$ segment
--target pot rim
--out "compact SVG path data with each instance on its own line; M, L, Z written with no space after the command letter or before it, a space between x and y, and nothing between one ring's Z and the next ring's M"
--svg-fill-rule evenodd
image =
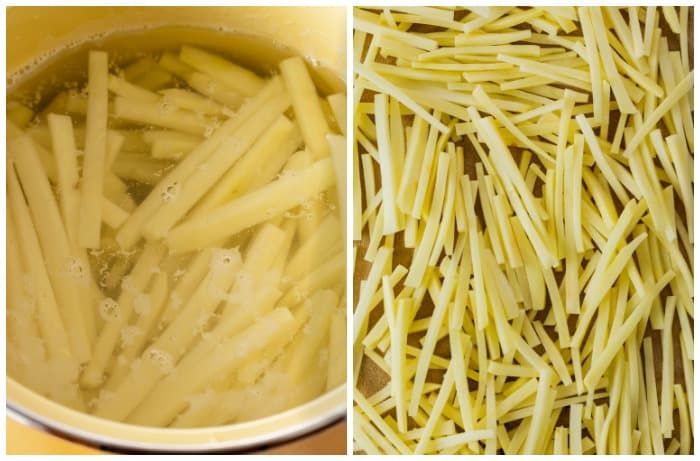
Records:
M311 401L283 412L253 421L222 426L187 429L159 428L140 426L111 421L74 410L52 401L29 389L8 376L6 381L7 391L7 408L10 415L14 414L47 432L114 450L131 451L181 453L231 451L243 451L287 441L307 434L340 420L346 414L346 387L345 383Z

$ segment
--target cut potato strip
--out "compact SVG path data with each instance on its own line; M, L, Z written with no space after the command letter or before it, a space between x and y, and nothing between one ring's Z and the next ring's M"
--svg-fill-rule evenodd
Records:
M331 159L327 158L315 163L294 176L283 177L263 188L234 200L198 217L187 220L170 231L166 240L169 247L181 251L185 251L212 243L278 215L298 205L334 185L334 173Z
M213 78L232 89L241 93L247 96L251 96L260 91L263 86L263 80L252 72L216 55L191 46L183 46L180 53L180 59L185 63L209 75Z
M300 57L286 59L280 63L281 74L290 97L305 144L316 160L328 156L330 152L325 136L331 132L321 108L320 101L313 82L304 62Z
M356 167L353 239L356 243L354 343L355 415L361 421L354 451L369 454L665 454L692 449L692 326L693 132L691 98L693 70L688 61L688 7L406 7L355 7L354 120Z
M101 201L107 149L108 87L108 70L107 53L94 51L89 53L88 84L88 92L84 163L82 171L81 190L81 204L79 217L78 238L81 247L90 248L99 247L101 222Z

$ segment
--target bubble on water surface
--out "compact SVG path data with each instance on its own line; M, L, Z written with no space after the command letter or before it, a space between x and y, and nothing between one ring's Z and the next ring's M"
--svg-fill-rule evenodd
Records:
M121 316L120 307L117 301L111 298L105 298L100 302L99 307L99 311L102 318L106 321L116 321L120 320Z

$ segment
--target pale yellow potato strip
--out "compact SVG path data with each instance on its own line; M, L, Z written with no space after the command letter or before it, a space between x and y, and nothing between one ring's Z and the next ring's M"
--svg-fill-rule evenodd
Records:
M114 75L108 75L108 87L109 91L115 94L132 100L136 100L146 102L157 102L160 98L157 94L133 84L121 78Z
M141 406L129 416L128 421L133 424L165 424L187 405L186 396L201 387L218 374L232 370L246 358L261 351L266 345L273 342L276 337L288 336L295 328L295 321L289 310L285 308L278 308L261 318L253 325L216 348L213 352L201 366L197 373L185 376L173 387L152 392L143 402ZM229 351L238 351L234 355Z
M234 90L248 96L254 95L261 90L264 84L262 79L250 70L241 67L219 56L191 46L182 46L179 57L183 62L197 69Z
M196 171L202 163L206 162L209 158L225 140L251 118L273 98L282 96L284 90L281 78L272 78L264 88L238 111L236 115L223 124L208 138L186 157L174 168L163 179L139 205L118 233L116 239L123 248L130 248L140 240L142 230L145 224L160 207L163 202L163 193L168 192L168 188L181 183Z
M295 175L281 178L254 192L247 194L198 217L187 220L170 231L166 240L169 247L179 251L185 251L209 244L273 217L295 206L334 185L334 173L331 159L327 158L317 162Z
M289 166L297 158L301 156L299 152L293 153L302 141L298 130L294 129L290 136L285 136L284 130L278 130L272 131L260 137L256 142L197 203L191 212L191 216L198 216L234 198L259 188L269 183L279 174L285 174L292 171ZM294 167L295 170L302 169Z
M100 241L101 219L101 200L103 189L103 181L106 159L107 128L108 110L107 104L108 98L108 57L106 52L93 51L89 52L88 74L88 106L86 120L85 151L80 192L80 206L78 236L78 241L81 247L88 248L98 248Z
M96 415L122 421L129 415L153 387L161 376L171 371L175 364L188 348L198 333L198 329L204 327L196 325L218 306L230 288L234 278L241 265L241 259L236 250L213 250L209 273L199 285L189 300L177 314L171 323L151 345L142 353L137 365L131 367L128 374L114 390L114 399L99 399L95 411Z
M623 323L618 330L612 334L606 346L599 356L594 359L589 370L586 374L584 380L587 389L592 389L598 382L603 374L614 358L619 349L634 331L640 322L649 312L654 299L663 288L674 278L675 274L671 271L669 271L657 281L641 299L638 304L629 316Z
M204 135L213 129L215 123L214 119L202 117L192 111L176 108L163 108L159 102L148 102L126 98L119 96L114 99L114 105L113 116L119 119L176 130L195 135Z
M64 323L49 277L46 266L42 263L43 257L38 237L27 205L24 201L20 185L11 162L9 162L7 173L9 190L8 195L8 207L16 224L17 232L23 237L18 240L21 253L28 266L27 271L34 281L33 294L37 302L37 321L44 340L49 357L63 359L72 359L76 356L72 349L71 342Z
M346 345L346 324L347 318L344 311L337 309L333 313L331 319L329 337L329 353L327 377L325 390L329 391L345 383L346 379L346 362L347 358Z
M189 210L226 172L247 150L255 148L256 141L267 142L264 138L273 137L277 143L281 143L288 137L294 136L294 125L280 113L287 107L283 101L281 104L272 104L259 113L247 123L242 124L239 130L232 134L230 142L224 141L212 154L207 160L206 168L201 168L195 171L185 180L180 184L170 200L165 200L161 206L146 223L143 229L143 234L147 239L152 240L165 237L169 231Z
M86 315L87 309L84 303L82 286L86 281L85 277L77 279L69 272L73 263L82 264L78 249L71 246L49 180L44 173L36 148L28 136L21 136L9 142L8 153L15 165L43 252L47 267L58 305L68 332L74 356L81 362L89 361L91 354L91 344Z
M330 95L326 98L331 108L333 115L342 135L347 136L347 108L346 93L337 93Z
M325 136L330 133L330 129L322 110L319 97L314 84L302 58L294 57L282 61L279 65L282 77L286 86L299 127L307 149L309 149L316 160L327 157L330 152Z
M438 158L436 180L436 187L434 191L427 222L421 241L414 255L405 284L410 287L416 288L422 281L428 267L429 257L434 245L434 240L439 224L443 203L445 193L449 162L449 156L445 153L441 153Z
M676 310L675 299L673 296L668 296L666 300L662 333L662 371L661 394L661 424L660 429L665 438L670 438L674 428L673 413L674 358L673 343L673 321Z
M569 454L583 454L582 441L582 427L581 423L582 415L583 405L579 404L575 404L570 407L570 416L569 435L570 439L569 446Z
M133 326L136 330L137 334L133 339L126 343L122 344L121 352L117 357L115 366L110 372L110 379L106 386L112 390L119 384L129 371L129 367L133 361L142 351L145 345L152 337L156 323L166 305L167 298L168 282L167 274L164 272L159 272L154 278L149 289L148 294L144 294L148 300L148 310L145 312L139 312L136 320Z
M237 91L215 80L205 73L199 72L193 67L183 62L173 53L166 52L161 57L158 63L160 66L185 80L189 86L201 94L220 104L225 106L230 109L234 110L241 106L244 99L244 95Z
M444 133L449 131L448 127L438 119L430 114L427 110L417 103L402 90L397 86L379 75L367 67L360 65L355 69L361 76L375 85L388 95L395 98L407 107L412 110L420 117L424 119L432 125L436 127L440 132Z
M398 167L392 154L389 130L388 99L385 94L377 94L374 99L375 105L375 119L377 138L377 145L379 157L379 163L382 180L383 208L384 225L383 230L384 235L396 233L401 228L399 211L396 204L396 200L398 189L397 179L398 175Z
M628 157L633 151L637 149L643 140L669 110L693 87L694 72L691 71L672 89L655 109L644 121L641 127L637 128L632 139L627 143L622 157Z
M540 453L542 450L542 445L546 435L541 429L546 419L550 417L554 401L551 390L551 372L545 371L540 376L538 383L537 394L534 407L532 421L523 450L524 454Z
M294 305L322 288L328 288L332 287L334 283L337 283L338 279L343 277L345 272L345 253L341 250L329 258L321 265L307 275L291 288L289 289L280 302L283 305Z
M74 245L78 244L80 204L80 193L78 188L79 178L75 140L72 122L69 116L49 114L47 120L51 137L53 153L55 158L61 210L66 232L70 240Z
M116 346L122 329L127 323L133 311L135 295L145 288L151 278L153 268L157 266L165 251L164 246L157 244L150 244L144 250L128 276L123 279L121 293L116 302L117 307L110 318L105 324L98 337L91 359L82 374L80 382L83 387L94 388L102 384L105 370Z
M164 105L174 105L183 109L187 109L199 114L210 115L216 115L226 113L225 108L221 105L210 99L188 90L176 88L171 88L158 91Z
M618 102L621 112L627 114L635 114L637 110L632 102L619 74L613 58L613 53L606 33L607 29L604 25L601 7L580 7L579 14L582 21L590 21L596 41L605 72L611 85L612 90Z
M103 222L113 229L119 229L122 224L128 219L129 213L116 204L111 201L107 198L103 197L101 202L102 210L102 218Z

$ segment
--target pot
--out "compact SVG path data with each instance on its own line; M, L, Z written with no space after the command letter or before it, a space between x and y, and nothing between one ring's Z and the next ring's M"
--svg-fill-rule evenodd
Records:
M314 76L320 87L342 88L345 77L345 7L25 7L9 7L7 11L7 82L25 70L51 61L51 56L72 47L114 34L177 26L183 26L217 31L220 36L243 37L245 43L253 43L259 38L262 43L280 44L288 48L277 59L294 51L321 65ZM15 418L53 433L94 446L123 451L176 452L239 451L275 444L307 434L341 419L346 413L346 389L343 385L301 406L259 420L218 427L187 429L158 428L137 426L110 421L75 411L49 400L7 376L6 390L8 413ZM240 51L242 63L254 59L255 48L241 47L230 50L233 56ZM224 48L226 41L218 38L218 48ZM187 42L189 37L179 41Z

